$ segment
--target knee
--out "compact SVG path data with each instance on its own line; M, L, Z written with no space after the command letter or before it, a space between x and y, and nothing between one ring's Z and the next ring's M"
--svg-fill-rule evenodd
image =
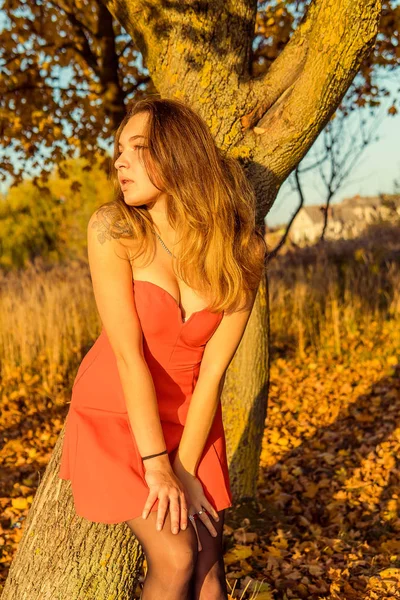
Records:
M219 560L211 566L207 566L203 565L203 568L196 568L194 580L194 598L197 600L214 600L222 598L227 598L226 578L225 570Z
M197 549L190 545L181 545L174 548L166 547L162 555L161 560L162 566L157 560L155 565L150 556L148 560L148 565L154 576L163 581L169 585L186 585L191 579L195 571L197 559Z
M169 568L170 568L172 572L183 577L188 576L186 577L191 578L195 570L197 558L197 549L190 545L179 548L179 551L175 551L170 553L168 559Z

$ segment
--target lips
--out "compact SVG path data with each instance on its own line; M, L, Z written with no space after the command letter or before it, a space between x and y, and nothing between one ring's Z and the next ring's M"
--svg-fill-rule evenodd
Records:
M125 190L133 181L127 178L122 178L120 181L120 183L122 191L126 191Z

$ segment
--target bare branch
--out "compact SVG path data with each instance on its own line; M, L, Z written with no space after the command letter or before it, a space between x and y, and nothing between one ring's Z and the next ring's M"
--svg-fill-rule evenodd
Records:
M280 249L285 243L290 231L290 229L294 221L304 204L304 196L301 184L300 177L299 166L294 171L294 175L296 183L296 187L298 191L300 197L300 201L296 210L292 216L280 241L275 247L267 256L267 263L271 260L276 257Z

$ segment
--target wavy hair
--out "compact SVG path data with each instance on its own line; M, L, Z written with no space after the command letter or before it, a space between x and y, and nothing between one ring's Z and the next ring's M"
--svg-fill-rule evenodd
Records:
M140 154L150 180L156 188L169 195L166 205L167 219L177 235L183 249L179 255L172 258L172 267L176 276L209 300L208 310L230 312L238 309L243 299L247 304L248 294L257 287L264 269L267 247L262 233L256 229L255 220L256 203L254 190L238 161L218 148L206 123L193 109L180 100L148 97L132 102L115 134L114 151L110 174L114 189L114 200L104 205L114 209L108 211L110 232L113 237L134 239L137 252L129 256L130 262L151 248L155 252L156 239L154 233L156 226L146 205L130 206L125 203L114 165L119 155L118 146L122 130L132 116L143 112L147 112L147 152Z

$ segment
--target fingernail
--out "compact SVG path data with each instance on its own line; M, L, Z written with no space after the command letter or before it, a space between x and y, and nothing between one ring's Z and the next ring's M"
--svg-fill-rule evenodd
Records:
M176 534L178 533L178 528L176 527L173 528L173 533Z
M180 527L184 530L185 530L187 526L188 525L184 524Z
M144 513L142 513L142 518L145 519L146 518L146 514Z
M161 529L161 523L157 523L157 527L156 527L159 532Z

